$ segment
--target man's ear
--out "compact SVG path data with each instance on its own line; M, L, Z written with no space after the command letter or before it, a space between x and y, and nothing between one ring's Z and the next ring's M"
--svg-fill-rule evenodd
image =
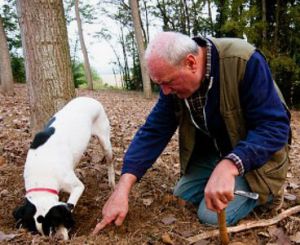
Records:
M184 65L189 69L193 71L196 71L197 69L197 62L196 57L192 54L188 54L185 59L185 63Z

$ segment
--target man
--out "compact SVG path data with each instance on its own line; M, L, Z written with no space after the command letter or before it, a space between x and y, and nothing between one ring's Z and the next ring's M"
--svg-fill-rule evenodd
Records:
M162 32L148 45L145 57L149 74L153 82L161 86L161 92L157 103L148 117L146 122L137 132L125 155L122 175L115 190L103 208L103 220L95 227L94 234L96 234L107 225L113 222L117 225L121 225L128 211L128 195L134 183L140 179L164 149L179 125L180 160L182 176L175 188L174 194L198 206L198 215L201 222L211 224L217 224L217 213L226 207L227 224L233 224L247 215L258 205L275 201L280 198L288 167L287 146L290 131L289 114L272 79L266 60L253 46L242 40L230 38L219 39L211 38L207 39L200 37L192 39L180 33ZM234 196L234 190L254 191L260 193L259 201L239 196Z

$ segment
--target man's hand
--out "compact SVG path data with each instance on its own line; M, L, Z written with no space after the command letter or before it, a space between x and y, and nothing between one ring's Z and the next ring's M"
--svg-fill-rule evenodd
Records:
M102 220L96 226L92 234L97 235L100 231L113 222L118 226L122 225L123 222L128 212L128 199L129 193L132 187L137 179L135 175L129 174L125 174L121 176L121 177L114 191L104 206L102 210Z
M205 188L205 200L207 208L213 211L218 212L226 208L228 204L234 197L235 177L239 174L238 170L234 163L226 159L222 159L217 165L209 179L209 180Z

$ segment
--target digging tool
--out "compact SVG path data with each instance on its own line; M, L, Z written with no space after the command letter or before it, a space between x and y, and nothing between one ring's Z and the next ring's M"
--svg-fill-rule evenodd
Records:
M219 232L220 240L222 245L226 245L229 244L229 237L227 232L226 219L226 215L225 208L218 213L218 218ZM241 190L235 190L234 193L236 195L243 196L251 199L256 200L259 198L259 194L257 193L252 192L248 192Z

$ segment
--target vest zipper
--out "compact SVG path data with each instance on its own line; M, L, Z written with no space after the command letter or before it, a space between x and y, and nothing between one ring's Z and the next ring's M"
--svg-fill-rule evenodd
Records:
M221 154L215 138L211 136L211 135L208 129L206 115L205 108L207 104L207 97L208 93L212 86L213 82L213 78L211 75L209 86L205 95L205 103L203 108L203 112L204 124L206 131L200 128L194 119L189 105L187 99L184 99L186 105L188 109L192 122L197 129L198 129L207 135L211 138L212 138L214 145L220 156L221 156Z

